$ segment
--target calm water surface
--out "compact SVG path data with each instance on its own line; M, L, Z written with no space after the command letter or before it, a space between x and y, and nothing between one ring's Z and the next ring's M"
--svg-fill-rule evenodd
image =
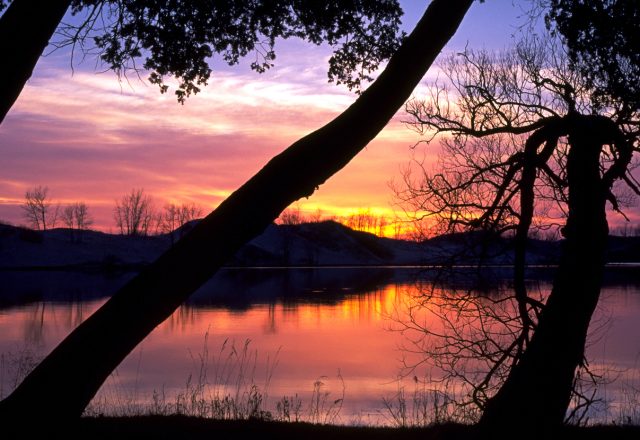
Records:
M265 396L265 409L272 410L283 396L297 396L302 414L311 410L313 397L320 397L325 411L342 406L335 423L390 423L382 398L393 398L400 386L413 391L413 377L437 376L438 372L427 362L402 380L402 361L417 362L421 357L402 349L412 335L400 332L398 320L419 293L429 289L435 274L425 270L381 268L337 269L259 270L225 270L208 283L156 330L126 359L103 387L94 402L95 410L115 413L139 410L153 403L153 395L164 396L164 402L172 402L192 384L203 383L209 386L208 392L224 391L233 393L240 379L246 388L253 382ZM10 391L18 378L106 300L130 275L107 277L100 275L57 272L1 272L0 277L0 367L2 396ZM608 412L594 413L593 417L611 421L620 415L619 405L633 406L637 403L640 381L638 332L640 325L640 287L636 269L610 270L592 326L588 357L594 370L605 373L612 383L600 386L598 395L609 402ZM481 295L495 297L503 294L509 283L500 279L509 273L486 273ZM545 294L549 289L551 271L532 274L531 288ZM471 277L459 276L441 288L465 290ZM433 329L440 325L427 312L421 319Z

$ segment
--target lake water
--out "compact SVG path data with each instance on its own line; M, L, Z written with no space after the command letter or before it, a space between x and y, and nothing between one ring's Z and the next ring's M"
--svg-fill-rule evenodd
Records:
M224 270L200 290L132 352L103 387L91 406L94 413L142 413L155 405L155 411L168 410L181 402L184 411L198 412L187 405L189 396L209 400L215 395L245 396L244 403L261 399L261 408L284 417L283 399L286 395L290 414L297 413L302 419L338 423L394 424L394 420L383 399L396 409L398 391L404 388L408 406L415 391L442 387L435 382L443 373L421 354L408 351L418 333L400 331L408 312L422 293L465 294L476 274L471 268L432 289L439 272L417 268L327 268L323 269L266 269ZM6 396L18 379L132 275L111 276L66 272L0 272L0 394ZM609 269L592 328L588 356L592 370L605 376L596 393L606 404L596 405L590 414L591 420L612 421L625 417L637 417L640 382L640 343L637 337L640 324L640 285L637 268ZM483 272L482 289L473 291L473 297L487 302L508 292L508 269ZM551 269L540 269L531 274L530 290L543 297L550 288ZM437 332L443 329L433 310L416 315L419 324ZM415 370L402 369L404 364L419 365ZM438 294L429 300L438 302Z

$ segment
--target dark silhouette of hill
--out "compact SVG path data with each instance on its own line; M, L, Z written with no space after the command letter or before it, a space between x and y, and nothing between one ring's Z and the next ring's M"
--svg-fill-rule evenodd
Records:
M512 264L513 244L511 238L491 237L481 232L460 233L444 235L420 242L377 237L372 234L354 230L333 221L296 225L271 225L258 237L242 248L227 265L240 267L261 266L323 266L420 265L445 264L458 265L483 263L494 265ZM169 234L145 237L116 235L91 230L83 232L81 241L72 240L71 230L61 228L44 231L36 231L8 225L0 225L0 268L7 269L67 268L98 269L134 269L150 263L172 245ZM609 241L609 262L640 262L640 237L613 237ZM555 264L561 243L531 239L528 260L530 264ZM173 237L180 236L182 231L174 231ZM181 227L188 230L192 223Z
M70 268L74 267L85 268L118 268L122 267L133 268L148 264L156 258L170 246L170 239L166 236L152 236L148 237L116 235L90 230L83 231L81 241L73 240L72 230L59 228L43 231L35 231L24 228L0 224L0 268Z

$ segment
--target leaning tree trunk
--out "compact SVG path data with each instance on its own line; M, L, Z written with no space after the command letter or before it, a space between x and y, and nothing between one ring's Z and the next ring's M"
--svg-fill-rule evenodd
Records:
M565 237L561 258L552 289L536 330L521 360L512 370L505 383L494 397L489 400L484 410L480 423L482 427L494 433L536 433L557 428L563 423L570 401L576 370L584 359L584 352L589 323L598 301L605 258L605 250L608 233L605 204L613 180L601 177L600 156L603 145L619 138L618 133L602 133L603 128L614 131L613 123L594 116L571 115L565 118L570 146L567 161L567 178L569 187L568 216L563 233Z
M31 75L36 64L72 1L70 0L14 0L0 18L0 57L3 61L3 67L0 71L0 125L18 97Z
M457 29L473 0L433 0L413 32L408 36L377 80L342 114L325 126L301 139L272 160L258 173L227 199L172 248L120 290L102 307L76 329L44 359L10 396L0 403L0 417L8 418L25 412L39 418L63 420L79 416L112 371L153 329L167 318L201 285L206 281L244 244L261 233L288 205L302 197L308 197L331 176L343 167L381 131L419 82L443 47Z

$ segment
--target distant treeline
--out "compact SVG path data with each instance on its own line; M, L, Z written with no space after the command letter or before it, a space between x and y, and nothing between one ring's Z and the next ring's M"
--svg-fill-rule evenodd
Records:
M194 203L166 204L161 208L157 207L152 197L140 188L132 190L115 201L113 216L116 228L122 235L139 236L170 234L172 241L181 237L187 229L185 225L202 217L205 211L202 207ZM317 223L330 220L340 223L354 230L371 233L381 237L419 241L431 237L432 231L423 230L421 225L411 220L377 214L368 208L362 208L350 214L341 216L326 214L319 208L312 212L305 212L297 203L283 211L276 223L284 225L295 225L307 223ZM89 229L95 222L87 204L83 200L64 205L54 202L50 196L48 186L36 186L26 191L22 208L27 227L39 231L60 227L68 228L73 240L82 241L82 231ZM640 224L626 224L612 228L611 235L626 237L640 236ZM556 240L561 238L556 228L543 231L532 231L534 238L550 240Z

